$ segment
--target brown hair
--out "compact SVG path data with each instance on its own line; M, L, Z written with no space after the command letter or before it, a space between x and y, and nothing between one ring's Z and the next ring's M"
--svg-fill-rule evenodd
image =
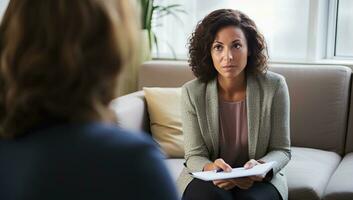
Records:
M249 54L246 71L250 73L261 73L266 72L267 68L268 68L267 63L268 58L266 44L263 35L258 30L253 20L243 13L239 11L230 9L220 9L212 12L199 22L189 40L189 64L195 76L204 82L208 82L217 76L217 72L214 67L210 51L211 51L211 46L219 30L227 26L235 26L240 28L244 33L247 39L248 46L250 55Z
M131 63L135 56L138 29L139 25L130 1L126 0L81 0L77 1L67 0L54 1L50 0L11 0L0 27L0 137L12 138L23 134L29 129L44 123L60 121L67 123L84 121L103 120L108 112L108 104L115 96L117 77L121 68Z

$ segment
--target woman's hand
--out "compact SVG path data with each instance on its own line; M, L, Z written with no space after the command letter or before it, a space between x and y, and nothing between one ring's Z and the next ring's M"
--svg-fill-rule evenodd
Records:
M212 163L207 164L204 166L203 171L209 171L221 169L226 172L230 172L232 170L231 166L226 163L223 159L219 158L220 159L217 159Z
M240 188L241 189L248 189L252 186L255 181L261 182L263 179L265 175L261 176L253 176L241 178L231 179L221 180L217 180L213 181L214 185L215 185L220 188L227 190L229 190L235 187L236 186ZM221 169L226 172L230 172L232 168L222 159L220 158L211 163L205 165L203 170L206 171L216 170ZM259 164L263 164L258 161L251 159L244 166L245 169L249 169Z
M250 160L244 165L245 170L246 169L250 169L255 166L259 164L262 164L266 162L261 161L257 161L253 159ZM253 176L247 177L250 179L254 181L260 182L263 181L264 178L266 174L259 176Z
M246 189L250 188L253 184L254 180L251 179L247 177L245 178L228 179L222 180L217 180L213 181L213 184L220 188L227 190L229 190L235 187L236 186L242 189ZM232 169L230 165L226 163L223 159L219 158L220 159L216 159L213 163L206 164L204 167L204 171L208 171L221 169L226 172L230 172ZM251 163L249 163L250 161L247 164L250 166L246 166L250 168L254 165Z
M248 177L231 179L232 182L234 186L232 187L236 186L240 188L241 189L248 189L253 185L255 181L261 182L265 176L266 175L261 175L263 176L252 176ZM263 162L257 161L253 159L249 160L244 166L245 169L250 169L255 166L259 164L265 163ZM230 184L227 184L226 187L228 188Z
M230 172L232 169L230 165L226 163L223 159L219 158L220 159L216 159L213 163L206 164L203 169L203 171L209 171L221 169L226 172ZM226 180L219 180L213 181L214 185L218 186L220 188L227 190L232 189L235 185L234 181L232 179L228 179Z

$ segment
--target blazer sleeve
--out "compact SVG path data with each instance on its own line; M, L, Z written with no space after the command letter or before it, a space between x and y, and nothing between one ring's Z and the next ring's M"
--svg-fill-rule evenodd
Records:
M277 161L277 165L274 167L273 172L275 174L285 167L291 158L290 141L290 104L288 88L284 78L282 76L277 85L278 85L273 98L271 109L271 127L270 140L269 142L268 153L263 157L259 159L266 162L273 161Z
M192 104L188 90L184 85L182 89L181 104L181 112L183 133L184 137L185 160L185 165L190 172L198 171L202 171L204 166L208 163L211 163L208 150L202 136L198 119L195 109L195 106Z

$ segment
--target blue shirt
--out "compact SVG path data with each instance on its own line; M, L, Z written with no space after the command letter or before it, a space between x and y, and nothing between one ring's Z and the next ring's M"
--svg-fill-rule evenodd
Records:
M0 140L0 199L7 200L50 200L68 200L72 199L81 200L100 199L104 200L113 199L133 199L156 200L161 199L172 200L177 199L177 193L171 178L163 162L163 156L151 140L144 133L138 134L121 129L116 126L99 123L84 123L82 124L71 124L46 126L28 132L25 136L10 140Z

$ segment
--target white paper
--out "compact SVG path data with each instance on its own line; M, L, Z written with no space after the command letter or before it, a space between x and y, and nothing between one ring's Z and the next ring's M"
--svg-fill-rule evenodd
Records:
M194 177L205 181L209 181L226 179L243 177L259 175L263 175L270 171L276 163L275 161L257 165L250 169L244 169L244 167L237 168L233 168L231 172L221 172L211 171L197 172L191 173Z

